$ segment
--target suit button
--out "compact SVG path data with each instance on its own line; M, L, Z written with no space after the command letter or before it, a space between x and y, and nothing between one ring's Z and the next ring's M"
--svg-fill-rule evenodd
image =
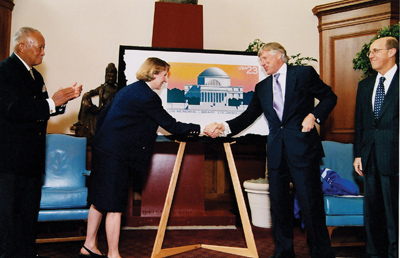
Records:
M143 146L143 150L147 148Z
M279 127L282 129L285 127L283 126Z

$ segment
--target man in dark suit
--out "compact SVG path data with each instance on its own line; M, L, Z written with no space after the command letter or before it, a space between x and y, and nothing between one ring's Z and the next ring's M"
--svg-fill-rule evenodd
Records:
M316 258L333 257L325 221L325 216L319 169L319 161L324 154L320 138L314 124L324 122L336 104L337 98L329 86L324 83L313 68L309 66L288 66L286 51L279 43L267 43L260 50L258 54L262 65L269 77L260 82L256 86L253 98L247 109L239 116L225 123L217 128L231 135L236 135L254 122L260 115L264 114L270 129L267 146L268 175L270 188L271 214L275 238L275 250L273 258L284 257L295 257L293 245L293 215L290 197L290 181L294 183L295 190L298 197L307 232L311 255ZM314 98L319 99L319 104L314 106Z
M53 97L49 98L42 76L33 66L41 64L44 55L45 41L41 33L35 29L23 26L14 36L14 53L8 58L0 62L0 195L0 258L30 258L37 257L35 248L36 228L41 194L42 178L45 168L45 145L47 122L50 116L64 113L65 105L69 100L79 96L83 87L74 84L70 87L58 90Z
M394 37L384 37L374 41L371 45L368 54L373 69L379 73L361 81L358 86L356 102L355 134L354 151L355 155L354 166L357 173L364 177L364 220L366 231L366 249L367 257L398 257L398 240L399 218L398 213L399 191L399 84L398 53L399 43Z

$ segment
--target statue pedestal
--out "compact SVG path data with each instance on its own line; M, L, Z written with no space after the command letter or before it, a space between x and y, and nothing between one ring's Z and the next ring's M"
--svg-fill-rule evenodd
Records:
M82 123L78 122L76 123L70 127L70 130L74 132L76 137L84 137L89 138L91 137L90 130L88 127L83 125Z
M203 49L203 6L201 5L186 4L162 2L155 2L155 7L153 29L152 47L176 48L199 49Z

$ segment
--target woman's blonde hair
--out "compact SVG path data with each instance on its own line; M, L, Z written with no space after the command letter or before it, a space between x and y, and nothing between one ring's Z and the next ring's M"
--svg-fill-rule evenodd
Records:
M137 70L136 76L138 80L142 80L146 82L152 81L155 77L153 76L156 75L163 71L169 72L170 66L167 62L155 57L151 57L146 59L146 60L141 66L138 71Z

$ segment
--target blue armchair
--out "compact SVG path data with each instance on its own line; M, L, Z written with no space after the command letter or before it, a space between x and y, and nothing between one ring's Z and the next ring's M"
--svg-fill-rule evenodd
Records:
M86 152L87 154L86 138L81 138L59 134L48 134L46 140L46 172L42 189L42 195L38 220L39 222L50 221L87 220L88 216L87 193L86 180L85 175L89 174L86 168ZM81 230L79 236L55 238L37 239L36 243L52 242L73 241L84 240L85 236Z
M346 226L364 226L363 203L363 195L353 196L344 196L324 195L324 201L326 217L326 222L330 236L331 238L334 228ZM353 144L347 144L329 141L323 141L322 143L324 148L325 156L322 160L320 168L329 168L337 172L341 178L347 179L353 181L357 186L358 176L354 170L353 165L354 156L353 155ZM365 245L365 242L349 243L338 243L332 242L332 246L350 246Z

